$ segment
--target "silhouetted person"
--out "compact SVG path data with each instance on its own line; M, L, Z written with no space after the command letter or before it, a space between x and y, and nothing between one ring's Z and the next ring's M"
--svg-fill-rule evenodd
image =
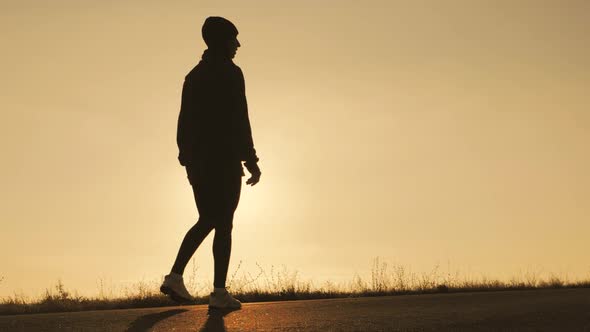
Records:
M178 302L188 302L193 299L185 287L182 276L186 265L198 247L211 231L215 230L213 246L214 264L214 289L210 296L209 306L215 308L239 308L242 304L225 289L231 250L233 215L239 201L243 171L242 161L251 175L246 184L255 185L259 180L261 175L253 142L246 101L244 79L241 69L232 62L240 43L237 39L238 29L229 21L220 17L210 17L205 20L202 30L202 36L209 49L204 51L201 61L186 75L183 87L180 114L178 119L177 138L180 164L186 167L188 179L192 187L199 215L198 221L187 233L181 245L170 274L166 276L160 290Z

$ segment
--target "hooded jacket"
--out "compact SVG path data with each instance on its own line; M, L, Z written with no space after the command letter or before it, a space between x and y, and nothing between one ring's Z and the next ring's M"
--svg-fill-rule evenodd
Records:
M186 75L183 86L180 114L178 118L177 137L177 143L179 150L178 158L181 165L185 166L198 165L216 168L237 167L241 170L241 162L245 161L247 165L255 165L258 159L254 148L246 101L244 76L241 70L227 55L208 49L203 54L201 61Z

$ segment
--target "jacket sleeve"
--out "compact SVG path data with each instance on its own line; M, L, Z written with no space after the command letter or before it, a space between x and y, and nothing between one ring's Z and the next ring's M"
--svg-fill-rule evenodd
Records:
M191 128L189 128L191 123L190 118L191 115L189 111L190 98L189 87L185 79L183 86L182 92L180 112L178 117L177 128L177 137L176 137L179 154L178 158L181 165L186 167L188 160L187 154L190 144L190 138Z
M246 97L245 92L245 81L243 73L238 66L241 101L241 105L242 115L240 126L241 124L241 129L242 153L242 160L246 162L246 166L253 165L257 163L259 159L256 153L254 146L251 127L249 119L248 109Z
M199 92L200 90L198 80L186 78L183 85L180 112L178 117L177 130L177 143L179 151L178 159L181 165L185 166L199 159L202 148L200 147L201 137L204 133L203 126L203 120L200 111L199 103L202 98Z

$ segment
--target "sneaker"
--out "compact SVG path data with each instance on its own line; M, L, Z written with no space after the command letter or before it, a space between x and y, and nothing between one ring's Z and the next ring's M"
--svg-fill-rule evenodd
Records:
M173 300L180 303L193 302L194 298L190 294L186 288L183 281L183 277L179 275L175 274L170 274L165 276L163 283L160 288L161 292L167 295Z
M222 309L237 309L241 308L241 302L233 297L227 290L219 292L215 292L215 291L210 294L209 303L209 308Z

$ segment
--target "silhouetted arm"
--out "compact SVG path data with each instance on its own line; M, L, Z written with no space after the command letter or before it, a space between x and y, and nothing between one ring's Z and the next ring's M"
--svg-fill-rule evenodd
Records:
M245 82L243 74L240 68L239 72L239 76L241 93L241 104L242 113L241 130L243 146L243 160L246 166L250 172L250 167L257 167L256 164L259 159L256 154L256 149L255 151L252 135L251 125L249 119L247 101L245 93Z
M180 111L177 124L177 145L179 150L179 154L178 158L181 165L186 166L191 156L188 155L190 154L191 140L190 135L192 131L191 126L193 122L191 119L190 104L192 104L190 94L188 81L185 79L183 86Z
M208 135L208 128L210 122L205 116L203 109L207 108L205 96L208 92L203 90L203 85L198 78L193 77L185 79L183 86L180 115L179 113L177 128L177 143L179 150L179 160L181 165L185 166L200 159L204 159L203 152L203 136Z
M247 103L245 92L245 80L242 72L238 66L239 72L240 98L241 114L242 115L240 123L241 127L241 140L243 144L243 156L244 164L252 176L245 183L253 186L260 181L261 172L257 163L259 159L256 154L256 150L255 150L252 136L252 132L249 117Z

